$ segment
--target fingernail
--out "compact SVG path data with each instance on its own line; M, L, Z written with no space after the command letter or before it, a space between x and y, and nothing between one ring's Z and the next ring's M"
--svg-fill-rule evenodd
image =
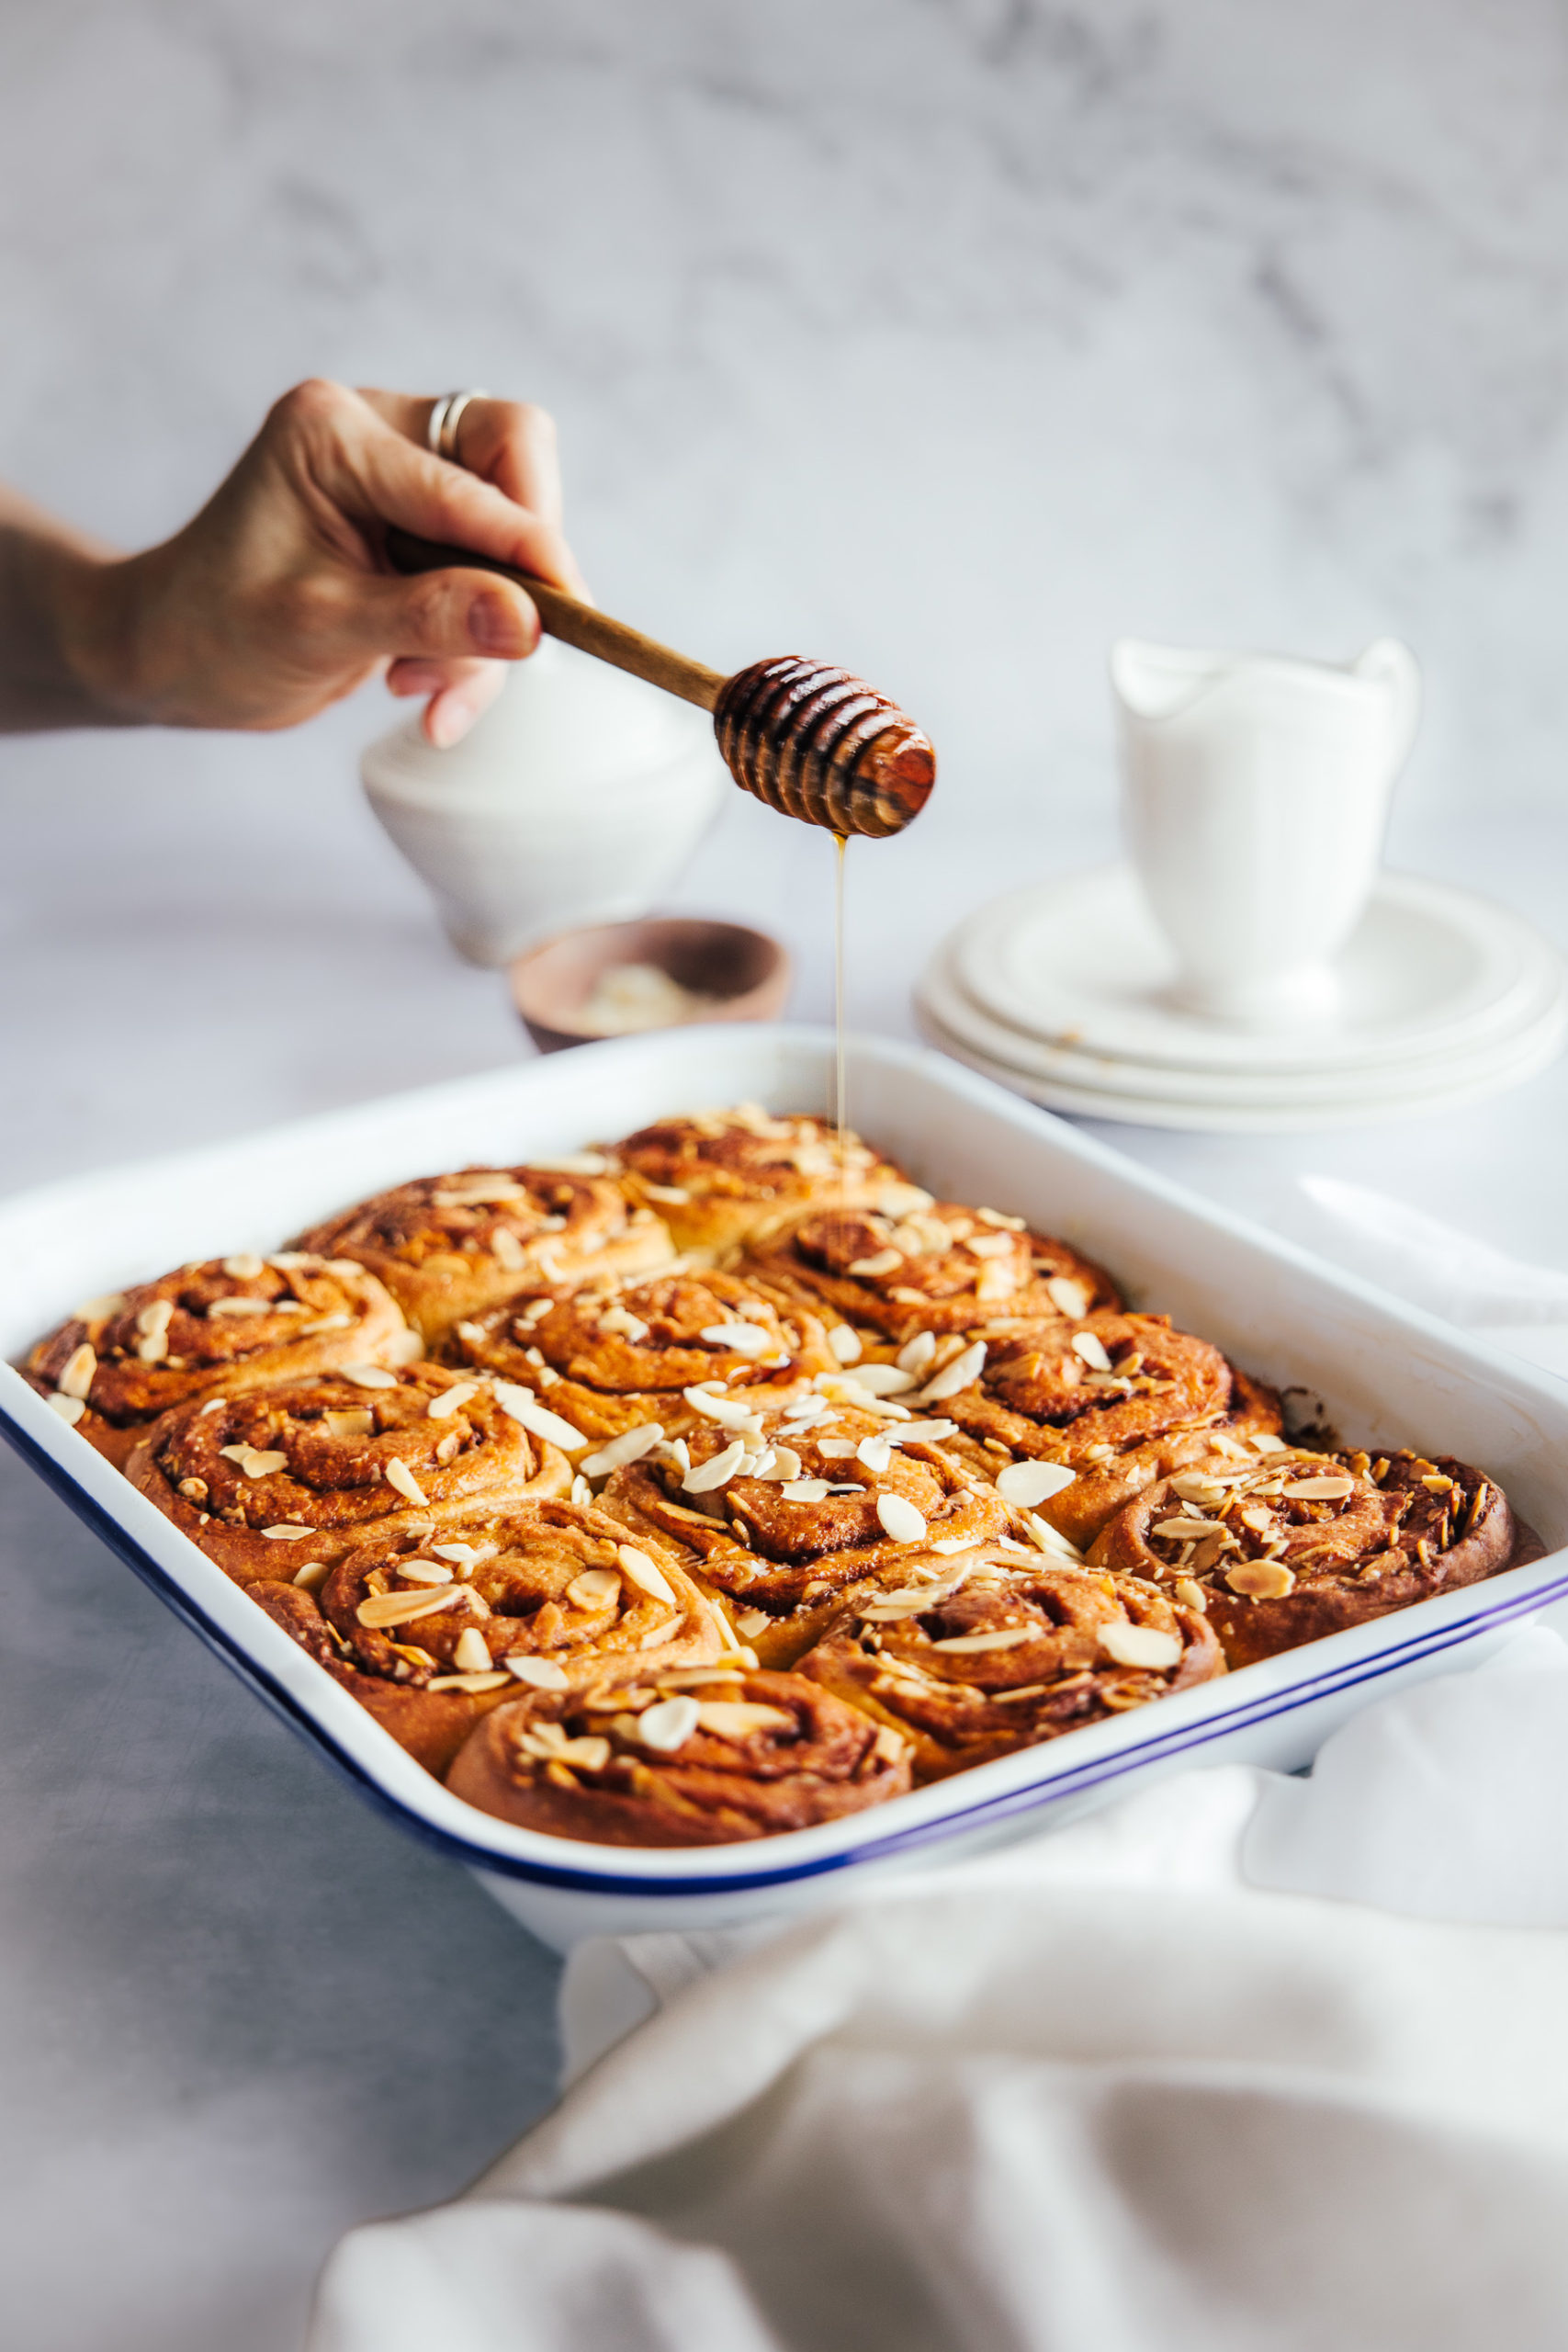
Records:
M515 659L532 650L538 630L528 631L511 602L495 595L480 594L474 599L468 612L468 633L475 649L485 656Z

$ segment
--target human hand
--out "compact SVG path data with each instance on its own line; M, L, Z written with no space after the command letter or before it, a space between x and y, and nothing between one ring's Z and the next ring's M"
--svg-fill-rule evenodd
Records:
M431 400L310 380L283 395L228 478L191 522L164 544L133 557L84 565L60 593L67 657L104 721L263 730L293 726L350 693L384 663L392 693L428 695L424 731L438 747L456 742L500 687L507 663L531 653L540 634L537 613L522 589L487 571L454 570L406 579L392 573L381 551L387 526L469 548L587 595L560 526L560 488L552 420L537 407L476 397L461 413L457 466L433 455L424 445Z

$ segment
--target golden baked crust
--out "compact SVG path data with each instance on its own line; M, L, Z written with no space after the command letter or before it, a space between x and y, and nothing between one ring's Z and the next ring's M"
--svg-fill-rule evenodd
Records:
M968 1385L943 1399L941 1406L978 1450L968 1455L997 1476L1014 1459L1051 1464L1072 1475L1070 1483L1033 1506L1043 1519L1079 1547L1089 1544L1109 1519L1145 1486L1220 1446L1278 1434L1281 1418L1274 1394L1234 1370L1218 1348L1194 1335L1175 1330L1164 1316L1100 1313L1071 1324L1057 1321L1026 1326L971 1345L984 1352Z
M558 1165L526 1164L504 1170L479 1168L414 1180L352 1206L302 1236L298 1247L358 1261L378 1276L430 1343L435 1342L459 1317L472 1317L508 1296L573 1284L593 1273L643 1272L669 1260L673 1251L667 1228L653 1210L630 1204L598 1154L582 1154Z
M542 1401L588 1436L604 1442L637 1430L672 1437L702 1425L702 1416L683 1392L713 1381L761 1411L780 1408L807 1392L816 1374L838 1369L822 1324L809 1310L728 1273L685 1272L618 1282L612 1278L592 1281L566 1295L509 1302L456 1326L446 1348L449 1358L539 1391Z
M773 1117L757 1105L745 1105L658 1122L637 1132L609 1149L629 1198L663 1216L679 1248L722 1258L737 1250L750 1234L818 1203L887 1203L895 1208L924 1203L930 1197L857 1136L811 1116Z
M421 1351L397 1304L377 1279L357 1264L295 1251L263 1257L250 1252L186 1265L118 1295L92 1302L31 1350L25 1375L101 1453L121 1468L143 1432L164 1413L183 1403L330 1371L346 1363L404 1363Z
M869 1808L908 1789L907 1744L814 1683L795 1675L751 1671L723 1675L694 1670L581 1694L536 1693L499 1708L471 1735L448 1773L448 1788L482 1811L546 1834L619 1846L702 1846L742 1841L810 1826Z
M319 1592L321 1611L341 1636L344 1659L365 1672L439 1692L455 1679L470 1690L588 1687L609 1675L715 1661L729 1646L715 1610L666 1546L650 1536L633 1546L625 1527L593 1507L542 1496L495 1510L452 1515L434 1535L385 1534L355 1547L331 1570Z
M800 1662L799 1671L911 1740L918 1781L939 1779L1206 1680L1224 1668L1218 1644L1202 1613L1176 1603L1156 1584L1097 1574L990 1544L949 1564L947 1578L933 1582L928 1574L894 1589L886 1577L849 1595L828 1633Z
M698 1582L725 1599L737 1631L764 1666L785 1666L816 1639L844 1587L934 1543L968 1544L1006 1532L1016 1516L999 1495L922 1431L927 1425L824 1402L812 1422L780 1414L751 1430L711 1424L674 1446L666 1446L613 1475L602 1498L604 1508L630 1529L653 1532L676 1547Z
M1109 1275L1063 1241L1031 1232L1017 1219L949 1202L931 1202L904 1215L825 1204L750 1242L740 1271L831 1313L857 1329L905 1341L920 1333L964 1332L1002 1317L1055 1318L1120 1303Z
M1238 1667L1486 1577L1511 1565L1519 1532L1506 1497L1494 1482L1458 1460L1398 1452L1376 1457L1282 1450L1254 1464L1210 1464L1152 1486L1124 1509L1097 1540L1090 1557L1113 1571L1162 1579L1206 1612L1230 1664Z
M502 1687L482 1694L457 1688L436 1691L412 1681L406 1684L362 1670L345 1659L340 1639L309 1592L290 1584L262 1579L248 1585L248 1595L424 1769L440 1778L480 1717L516 1685L509 1675L501 1678Z
M308 1565L333 1564L372 1533L431 1532L473 1510L569 1490L572 1476L563 1453L527 1432L484 1385L442 1367L422 1363L392 1372L366 1368L177 1408L152 1427L126 1464L126 1476L237 1582L291 1580Z

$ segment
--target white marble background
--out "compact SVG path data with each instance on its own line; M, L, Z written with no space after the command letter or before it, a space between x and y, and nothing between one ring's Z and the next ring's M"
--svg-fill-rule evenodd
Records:
M0 474L127 544L172 528L210 486L278 388L307 371L437 390L469 380L545 400L562 422L574 534L604 603L721 667L793 644L865 670L919 712L942 748L945 787L920 827L864 868L852 949L856 1016L897 1028L926 940L1002 880L1100 854L1112 811L1103 649L1116 632L1245 639L1333 656L1393 628L1426 662L1429 709L1395 836L1405 862L1482 881L1568 937L1558 901L1568 503L1568 26L1554 0L0 0ZM458 2186L547 2096L549 1962L477 1894L339 1793L60 1508L1 1462L0 2027L8 2324L24 2352L256 2352L294 2342L312 2268L338 2228ZM504 1059L518 1041L493 978L459 967L352 789L355 749L388 719L376 693L289 738L77 737L0 744L0 1190ZM1145 1154L1283 1222L1303 1163L1378 1182L1534 1254L1566 1256L1548 1156L1568 1093L1560 1071L1480 1117L1277 1148L1129 1137ZM802 956L799 1010L826 1008L824 844L735 798L682 896L784 930Z

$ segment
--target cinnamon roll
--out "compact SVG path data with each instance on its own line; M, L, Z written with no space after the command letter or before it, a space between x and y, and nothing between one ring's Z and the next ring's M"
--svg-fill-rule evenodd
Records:
M361 1263L378 1277L432 1344L455 1322L514 1295L574 1284L592 1273L647 1271L672 1256L669 1230L652 1209L633 1205L609 1174L604 1155L590 1153L507 1169L477 1168L409 1182L349 1208L301 1236L298 1247Z
M1252 1437L1277 1438L1281 1416L1274 1395L1233 1368L1217 1347L1173 1328L1166 1317L1105 1312L1075 1322L1035 1323L972 1342L925 1386L972 1442L970 1458L986 1464L1005 1494L1081 1547L1137 1492L1184 1464L1227 1446L1247 1456Z
M435 1533L381 1532L339 1560L320 1587L320 1611L340 1635L342 1657L364 1672L440 1693L456 1684L472 1691L580 1689L610 1676L714 1661L733 1646L716 1611L665 1546L650 1536L634 1546L625 1527L596 1509L558 1498L539 1497L501 1508L453 1514Z
M1284 1449L1254 1463L1213 1461L1152 1485L1123 1509L1095 1542L1090 1558L1117 1573L1157 1579L1190 1607L1203 1608L1232 1667L1244 1665L1495 1574L1511 1563L1520 1532L1503 1490L1483 1474L1450 1457L1427 1458L1411 1453L1325 1454Z
M753 1411L776 1410L809 1392L815 1374L838 1369L822 1324L793 1301L769 1296L730 1274L671 1272L624 1283L609 1277L593 1281L566 1295L509 1301L456 1327L446 1351L453 1359L538 1391L544 1402L589 1437L604 1442L637 1433L646 1444L703 1426L703 1413L685 1393L708 1385Z
M282 1252L265 1258L248 1252L183 1266L155 1280L91 1302L30 1351L25 1376L102 1453L120 1468L145 1430L164 1413L180 1404L330 1371L345 1363L396 1364L421 1353L419 1342L380 1282L355 1263L301 1252Z
M819 1202L919 1205L930 1197L857 1136L811 1116L773 1117L755 1104L657 1122L610 1148L626 1195L663 1217L679 1248L722 1258L738 1249L749 1234Z
M881 1571L914 1545L961 1548L1008 1531L1015 1516L998 1492L946 1452L940 1439L952 1423L912 1420L819 1398L790 1414L733 1417L660 1447L611 1476L602 1506L633 1531L651 1532L676 1547L698 1582L725 1600L737 1632L764 1666L786 1666L816 1638L846 1585Z
M350 1662L334 1627L323 1617L311 1593L293 1584L260 1579L247 1587L249 1596L424 1769L440 1778L480 1717L508 1691L517 1687L511 1676L453 1678L457 1686L435 1690L412 1674L406 1682L367 1671ZM483 1691L476 1686L487 1679L496 1687Z
M471 1734L448 1773L447 1787L480 1810L548 1835L620 1846L680 1847L730 1843L801 1829L863 1811L908 1789L908 1747L899 1735L795 1674L692 1670L570 1693L538 1691L498 1708Z
M740 1271L867 1331L905 1342L920 1333L957 1333L1002 1319L1077 1317L1120 1303L1110 1276L1063 1241L1030 1232L1020 1219L950 1203L932 1203L902 1215L833 1205L818 1208L750 1243Z
M125 1466L130 1479L237 1582L295 1579L303 1568L333 1564L367 1537L414 1533L434 1538L457 1516L570 1488L572 1473L561 1451L524 1426L484 1384L425 1362L396 1371L356 1365L334 1374L183 1406L167 1414L146 1433Z
M920 1579L899 1590L882 1583L859 1588L797 1670L911 1741L918 1781L939 1779L1204 1681L1224 1669L1219 1645L1204 1615L1148 1581L1096 1574L989 1544L954 1563L946 1588Z

